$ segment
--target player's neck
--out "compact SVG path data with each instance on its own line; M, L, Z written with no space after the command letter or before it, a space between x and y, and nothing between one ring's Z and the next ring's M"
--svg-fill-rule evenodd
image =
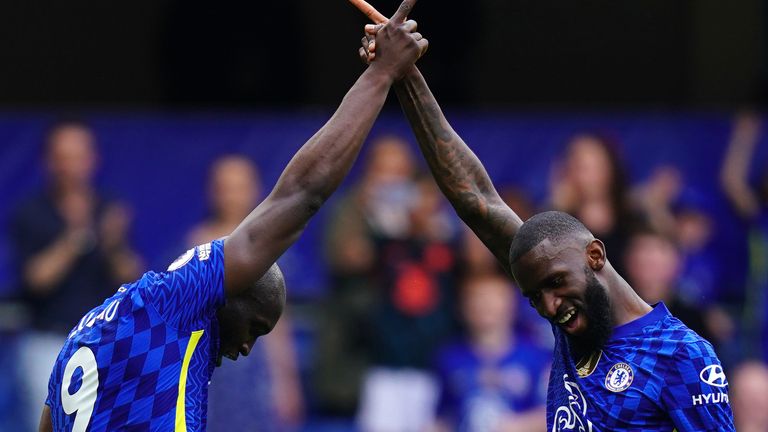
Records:
M612 268L610 268L607 284L609 293L609 297L614 318L614 325L618 326L626 324L639 318L649 313L652 309L643 299L639 297L633 288Z

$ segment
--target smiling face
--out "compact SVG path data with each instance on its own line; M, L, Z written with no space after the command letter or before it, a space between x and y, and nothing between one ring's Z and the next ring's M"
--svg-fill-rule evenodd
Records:
M583 235L574 235L554 242L546 238L521 256L512 266L512 272L524 295L539 314L561 328L572 342L574 351L584 353L600 349L612 332L613 321L609 298L606 287L600 283L595 274L605 263L605 251L601 242Z

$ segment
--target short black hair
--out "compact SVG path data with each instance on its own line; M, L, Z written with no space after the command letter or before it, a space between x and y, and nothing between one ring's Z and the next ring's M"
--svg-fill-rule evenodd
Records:
M568 237L572 237L575 235L587 235L591 236L592 234L578 219L566 213L558 211L547 211L535 215L528 219L520 228L514 237L510 248L509 257L510 266L514 264L524 255L547 238L553 243Z

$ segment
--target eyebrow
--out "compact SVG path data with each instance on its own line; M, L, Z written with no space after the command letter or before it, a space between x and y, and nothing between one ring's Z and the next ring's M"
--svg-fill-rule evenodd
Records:
M523 289L521 286L520 290L522 295L526 297L530 297L530 295L539 289L539 284L535 284L533 289Z
M565 277L567 274L567 272L563 270L554 271L546 276L539 282L536 285L537 289L541 289L547 286L553 284L554 280L560 277Z

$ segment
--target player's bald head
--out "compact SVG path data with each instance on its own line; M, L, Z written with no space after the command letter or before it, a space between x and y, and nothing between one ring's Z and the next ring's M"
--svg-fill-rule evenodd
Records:
M219 363L223 355L235 361L239 354L247 355L251 350L256 339L272 331L279 319L285 306L286 298L285 281L278 265L274 263L261 278L253 283L248 289L236 296L228 299L225 304L217 312L220 338Z
M285 306L286 300L286 291L285 282L282 271L277 264L273 264L262 277L251 286L246 293L249 301L256 310L258 314L272 322L273 325L277 322Z

